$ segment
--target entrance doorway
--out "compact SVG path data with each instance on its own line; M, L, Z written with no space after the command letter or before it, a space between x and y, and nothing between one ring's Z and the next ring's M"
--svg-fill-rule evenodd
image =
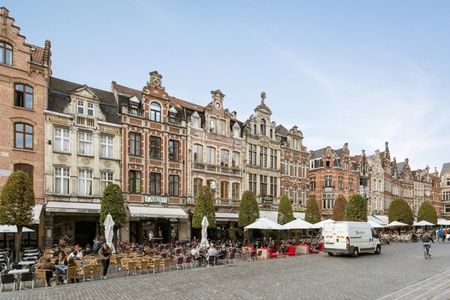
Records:
M80 244L80 246L84 247L88 244L92 245L96 234L96 228L97 224L96 222L88 221L78 221L76 222L75 223L75 244Z

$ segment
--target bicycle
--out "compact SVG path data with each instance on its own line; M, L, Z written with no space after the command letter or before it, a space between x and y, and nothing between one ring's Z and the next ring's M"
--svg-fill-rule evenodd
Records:
M431 245L431 243L425 243L423 244L424 248L424 255L425 259L430 259L431 257L430 251Z

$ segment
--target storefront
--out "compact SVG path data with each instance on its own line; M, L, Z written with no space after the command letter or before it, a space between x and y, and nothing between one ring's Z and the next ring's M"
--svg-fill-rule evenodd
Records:
M227 239L235 239L239 237L238 222L238 213L215 212L217 232L216 230L217 238L218 240Z
M88 244L92 245L96 235L100 233L101 228L100 223L100 203L67 202L51 201L46 204L46 245L48 246L53 245L58 243L61 237L67 237L69 245L80 244L82 247Z
M189 230L189 226L188 217L185 211L179 207L167 207L143 205L130 205L128 206L130 214L129 241L132 242L142 243L148 240L150 231L153 233L153 241L164 243L174 241L188 239L187 234Z

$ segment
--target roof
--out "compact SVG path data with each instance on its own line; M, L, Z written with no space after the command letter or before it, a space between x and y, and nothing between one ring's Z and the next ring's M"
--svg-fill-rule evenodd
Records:
M310 153L310 159L313 159L320 158L324 155L325 151L326 148L320 148L322 149L315 150L311 150Z
M43 60L44 48L37 46L33 45L29 45L31 46L31 61L35 63L42 64L43 64Z
M444 163L442 167L440 175L441 177L445 175L446 174L450 174L450 163Z
M132 96L136 96L137 98L141 99L143 94L142 91L141 91L131 88L118 84L114 81L113 80L112 85L113 89L117 91L120 94L126 95L132 97Z
M53 77L51 77L49 84L48 101L48 105L47 109L57 112L63 113L65 107L71 102L70 95L71 91L75 90L86 85L76 83ZM100 108L105 116L107 122L119 124L118 107L113 93L106 91L94 88L88 87L100 100Z
M276 131L275 129L276 134L283 136L287 136L289 132L283 125L279 125L277 126L276 127Z

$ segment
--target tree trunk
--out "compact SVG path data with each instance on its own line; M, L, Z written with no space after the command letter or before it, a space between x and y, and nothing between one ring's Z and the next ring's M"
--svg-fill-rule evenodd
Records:
M15 258L15 262L19 262L20 260L21 241L22 226L17 226L17 233L15 233L15 252L14 256Z
M113 228L113 244L116 251L117 251L118 239L117 233L118 229L115 225Z

